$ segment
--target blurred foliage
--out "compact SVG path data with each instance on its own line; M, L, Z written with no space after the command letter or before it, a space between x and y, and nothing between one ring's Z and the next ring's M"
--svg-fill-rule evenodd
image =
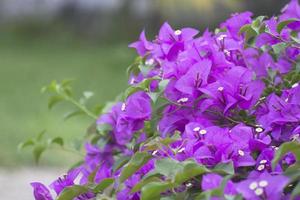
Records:
M28 151L19 155L17 151L17 146L20 142L32 137L43 129L47 129L47 137L63 136L68 141L72 141L72 144L65 144L72 147L77 145L79 141L83 139L86 129L90 122L89 118L80 117L64 121L63 114L71 108L65 105L58 105L49 112L47 108L47 96L40 93L41 86L45 85L54 79L62 80L66 78L76 79L74 92L76 96L83 88L97 93L91 101L91 103L102 102L112 100L123 89L126 82L126 69L133 57L133 50L127 49L127 44L123 43L118 45L100 45L82 42L66 35L59 38L49 37L47 41L45 38L36 38L33 40L25 40L14 36L2 34L0 37L0 89L1 93L0 104L0 120L0 166L14 166L20 164L32 164L32 157ZM61 156L57 156L52 150L51 155L46 152L48 160L41 159L41 165L56 165L61 163L65 164L78 159L71 154L58 151Z

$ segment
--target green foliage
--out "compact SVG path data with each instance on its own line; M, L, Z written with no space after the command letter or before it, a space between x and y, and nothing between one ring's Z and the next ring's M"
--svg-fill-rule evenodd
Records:
M60 84L56 81L52 81L49 85L42 88L42 92L45 93L47 92L51 94L48 101L48 108L51 109L56 105L61 102L66 101L74 105L75 109L70 112L66 113L64 117L65 120L72 118L72 117L85 114L90 117L94 119L97 119L97 114L99 114L98 107L93 110L97 110L97 112L90 111L87 107L87 103L90 98L94 95L93 92L88 91L84 91L82 95L78 101L74 98L72 89L71 84L74 80L63 80Z
M272 162L273 169L276 166L280 160L289 152L293 153L298 161L300 161L300 144L297 142L286 142L281 145L277 151L275 156Z
M277 25L277 32L280 33L281 33L282 30L289 24L293 22L299 21L299 19L294 18L290 18L290 19L282 21Z
M138 153L134 154L127 164L124 166L119 179L121 183L123 182L129 177L133 174L145 164L149 161L152 156L150 155L146 152L136 152Z
M44 137L46 132L45 130L41 132L34 137L27 140L21 143L20 143L18 147L19 151L23 150L23 149L28 147L32 147L32 153L36 164L38 164L42 155L45 151L57 146L59 146L61 150L70 151L79 154L81 154L75 150L71 149L68 149L65 145L64 139L61 137L57 137L46 139Z
M88 187L80 185L72 185L74 186L67 187L64 189L58 197L57 200L72 200L76 197L89 191Z

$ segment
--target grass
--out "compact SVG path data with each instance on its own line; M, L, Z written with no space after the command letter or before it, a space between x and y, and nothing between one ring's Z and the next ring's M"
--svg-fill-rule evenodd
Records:
M93 100L99 102L103 102L109 100L113 100L116 95L126 87L126 67L130 64L134 57L133 51L127 48L127 44L113 45L106 45L102 46L93 44L81 43L75 40L69 39L53 39L49 40L39 39L28 41L21 40L8 37L0 37L0 89L1 93L0 104L0 166L9 166L29 164L33 164L33 159L28 149L23 152L17 152L17 145L22 141L33 136L45 128L49 136L61 136L70 141L81 139L84 135L85 131L91 120L86 117L81 117L64 122L62 117L64 112L70 108L68 105L61 105L57 108L51 111L47 110L47 96L40 94L40 88L54 79L59 80L70 78L76 79L74 86L77 93L84 90L94 91L96 94ZM71 154L58 151L52 151L45 154L41 160L41 164L53 165L62 164L69 164L79 158Z

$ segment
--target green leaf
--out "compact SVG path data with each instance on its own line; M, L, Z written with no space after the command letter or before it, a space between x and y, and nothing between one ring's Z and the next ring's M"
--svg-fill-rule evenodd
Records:
M160 199L160 194L171 188L172 188L172 184L167 182L151 182L143 187L141 191L141 200L153 200Z
M235 173L233 163L231 160L230 162L226 163L221 163L217 164L213 170L211 171L221 174L226 175L230 174L228 175L234 175Z
M283 42L279 43L278 43L272 46L272 48L275 54L277 55L281 53L284 49L287 49L285 48L289 45L287 43Z
M76 116L83 115L86 113L81 110L74 110L76 111L71 111L65 114L63 118L65 121L72 118Z
M129 96L138 91L149 91L150 85L153 80L158 80L161 78L157 77L153 77L145 79L143 81L136 85L130 86L132 87L127 88L124 94L124 99L128 98Z
M148 150L155 150L159 149L161 145L167 146L180 139L180 133L176 132L170 137L162 138L159 137L151 138L151 140L147 141L144 145L145 149Z
M46 132L46 130L41 131L38 135L37 134L36 141L41 141L43 138Z
M83 95L86 99L92 98L90 97L94 96L94 93L91 91L85 91L84 90Z
M221 191L218 187L217 189L210 190L202 192L197 196L196 196L195 200L211 200L213 196L214 197L218 197L221 196Z
M159 84L158 88L159 92L163 92L169 83L171 81L168 79L163 79L165 80L161 80L159 83Z
M137 57L133 63L133 64L130 65L127 69L127 73L128 77L131 73L134 75L138 75L140 72L139 65L143 62L143 58L139 56L140 57Z
M94 180L96 175L98 171L101 166L101 164L97 165L95 169L89 174L88 178L88 182L92 184L93 182L94 184Z
M293 190L291 195L291 199L296 199L294 198L300 195L300 182L298 182L298 183L294 189Z
M251 25L252 29L257 33L255 34L259 34L260 27L262 26L262 23L265 17L266 16L260 16L258 17L253 21Z
M289 177L290 182L297 181L295 180L300 180L300 161L297 162L292 165L291 165L285 170L284 175L288 177Z
M179 171L183 170L183 166L177 161L173 159L169 158L163 158L165 159L156 160L155 167L155 171L173 180L174 180L176 175Z
M49 142L49 144L57 144L61 146L65 145L64 144L64 141L62 137L58 137L51 139Z
M46 145L42 144L36 144L33 150L33 152L34 158L36 163L38 163L40 158L42 154L46 149Z
M136 153L135 153L128 163L125 165L121 173L120 177L120 181L121 183L123 182L138 170L145 164L149 161L152 156L149 153L145 152L138 152Z
M51 96L48 101L48 109L50 109L50 110L57 104L65 100L64 97L63 97L59 95L54 95L56 96Z
M26 141L21 143L18 145L18 149L19 151L29 146L34 146L35 144L34 140L32 139L30 139Z
M114 183L114 179L112 178L106 178L104 179L98 184L93 188L93 192L95 193L99 193L102 192L107 188Z
M252 27L251 24L247 24L243 26L242 26L239 32L239 34L243 34L244 32L245 36L245 40L248 41L253 37L254 37L258 34L257 33Z
M69 86L76 80L74 79L64 79L66 80L62 80L61 83L62 87L64 87L64 88Z
M99 115L103 112L104 106L105 105L96 105L93 109L93 113L98 116Z
M293 141L291 142L287 142L282 144L276 152L275 156L272 162L272 167L274 168L277 164L288 152L292 152L295 156L298 161L300 160L300 143Z
M300 62L299 62L297 63L296 64L296 72L298 72L299 74L300 70Z
M72 185L74 186L67 187L64 189L58 197L57 200L72 200L76 197L89 191L89 190L86 186L76 185Z
M156 92L150 92L149 95L153 103L155 103L157 100L160 94Z
M57 93L56 92L58 91L59 87L59 85L58 85L56 80L54 80L48 85L43 87L41 90L42 93L49 92Z
M152 182L159 182L162 180L156 176L151 176L149 177L145 177L147 178L143 179L140 181L132 188L131 193L134 193L140 191L142 187Z
M97 124L97 129L100 133L104 133L112 130L112 126L109 124L103 123L105 124Z
M152 67L148 65L141 64L137 67L141 70L139 71L144 75L142 76L147 76L150 71L152 68Z
M296 31L292 31L290 35L291 39L295 42L299 44L300 44L300 39L298 35L298 32Z
M114 172L118 170L127 163L130 159L130 157L128 156L123 156L121 157L114 162L113 166L113 170Z
M293 22L299 21L299 19L293 18L280 22L277 26L277 32L280 34L283 29L289 24Z
M184 166L183 169L178 172L175 177L175 183L179 185L184 182L192 178L205 173L209 172L209 171L205 166L201 165L200 165L193 160L188 160L181 163Z
M144 91L144 88L137 86L132 86L128 88L125 90L124 97L124 99L126 99L131 95L139 91Z

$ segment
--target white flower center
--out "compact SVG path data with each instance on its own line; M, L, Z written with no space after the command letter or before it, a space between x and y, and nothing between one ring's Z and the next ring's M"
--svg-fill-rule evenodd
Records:
M264 159L262 160L258 163L263 164L267 163L267 160Z
M259 186L262 187L266 187L268 184L269 183L265 180L263 180L259 182Z
M192 183L188 182L190 183L186 183L186 187L192 187Z
M230 56L230 51L229 51L225 49L224 52L227 56Z
M263 189L262 188L258 188L253 192L258 196L259 196L263 194Z
M156 150L154 151L153 151L152 155L156 155L158 151Z
M188 101L189 99L186 97L182 98L181 98L176 102L180 103L184 103Z
M200 127L196 127L192 130L196 132L200 131Z
M183 148L179 149L178 152L179 153L183 152L185 150L184 146Z
M289 98L287 98L286 97L285 102L288 102L289 100Z
M177 30L173 33L178 36L182 34L182 31L181 30Z
M126 104L124 102L121 107L121 111L125 111L126 109Z
M154 63L154 59L149 59L147 60L146 60L145 64L148 65L153 65Z
M222 87L218 87L217 91L218 90L219 91L223 91L225 89Z
M251 182L249 186L249 189L254 190L258 187L258 183L254 181L255 182Z
M198 132L202 135L204 135L208 132L204 129L203 129Z
M257 170L261 171L265 169L265 166L263 165L259 165L257 168Z
M243 150L238 150L238 154L241 156L244 156L245 154Z
M262 131L264 130L260 127L259 127L254 130L258 133L264 132Z
M219 36L218 35L217 40L219 40L220 41L227 37L228 36L223 34Z
M292 88L298 87L299 85L299 83L296 83L292 85Z

